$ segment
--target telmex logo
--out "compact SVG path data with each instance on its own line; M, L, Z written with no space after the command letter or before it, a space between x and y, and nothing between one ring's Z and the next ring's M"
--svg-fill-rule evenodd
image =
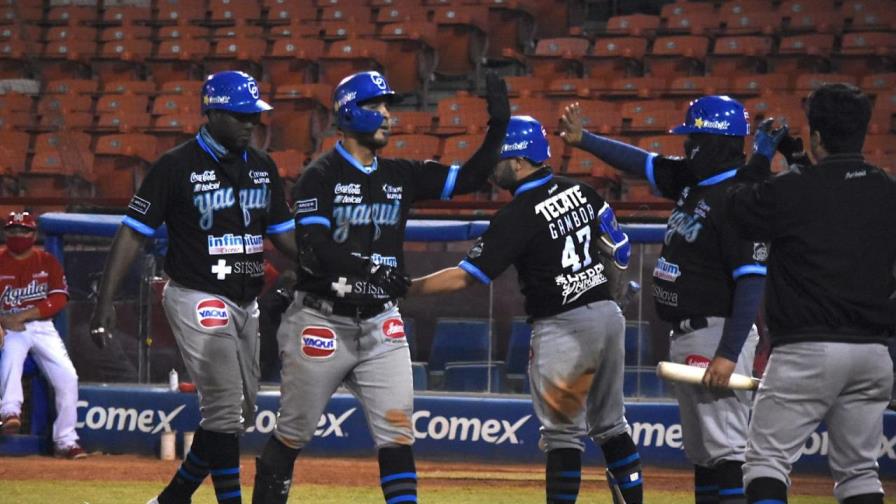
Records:
M469 441L483 441L490 444L500 445L506 442L513 444L521 444L515 432L533 415L527 415L512 423L507 420L490 419L482 420L478 418L433 416L429 410L420 410L413 413L412 420L416 439L421 439Z
M522 150L526 149L528 147L529 141L527 140L520 141L508 144L504 144L502 147L502 152Z
M632 438L635 444L646 447L654 446L659 447L667 446L678 449L682 448L682 430L680 424L672 424L667 426L661 423L637 423L632 423ZM810 455L827 456L829 452L829 432L813 432L806 442L801 451L801 455ZM882 436L878 457L885 456L889 459L896 460L896 436L889 438Z

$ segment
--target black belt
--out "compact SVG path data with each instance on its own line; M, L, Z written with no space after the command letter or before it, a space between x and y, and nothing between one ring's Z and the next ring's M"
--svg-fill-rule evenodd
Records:
M672 327L672 331L677 334L686 334L708 327L708 321L706 317L692 317L687 319L683 319L673 323Z
M374 317L391 308L395 305L394 301L383 303L368 304L362 305L341 302L325 299L312 294L306 294L303 299L303 305L318 311L326 315L332 314L339 316L351 317L357 319L366 319Z

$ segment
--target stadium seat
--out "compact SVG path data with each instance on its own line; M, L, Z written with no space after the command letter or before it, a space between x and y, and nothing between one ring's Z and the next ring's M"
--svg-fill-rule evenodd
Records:
M17 111L9 111L0 114L0 129L18 129L23 130L29 128L33 125L34 118L31 112Z
M427 20L428 14L426 9L419 5L419 2L393 2L388 5L384 5L378 8L375 18L375 23L381 25L406 22L422 22Z
M443 134L454 134L472 132L477 132L484 129L488 120L485 99L470 96L465 93L458 93L457 96L443 99L438 102L436 115L438 122L436 133Z
M644 57L646 53L648 42L646 38L636 37L623 37L619 38L601 38L596 40L590 52L582 58L583 69L584 75L590 76L594 78L606 78L610 76L632 76L640 74Z
M102 89L103 94L122 94L153 95L156 93L156 86L154 82L145 80L118 80L116 81L109 81L104 83Z
M528 75L522 75L520 76L510 76L504 77L508 92L508 97L514 97L523 95L534 96L540 95L546 88L546 83L544 79Z
M433 114L427 111L405 110L399 110L390 113L392 133L404 134L413 134L418 133L423 134L431 132L433 125Z
M379 38L387 42L388 57L384 68L390 87L397 92L403 94L414 94L418 104L426 104L428 100L429 84L433 77L433 72L438 61L438 57L435 51L436 42L436 25L428 22L405 21L382 26Z
M490 354L490 329L488 320L482 319L466 319L438 318L436 322L435 331L430 352L429 365L429 373L439 373L445 370L446 363L460 361L488 361Z
M44 39L46 42L73 41L77 40L91 42L95 41L97 34L96 29L90 26L68 25L54 26L47 29Z
M13 23L17 24L26 23L38 23L43 21L44 11L42 3L37 2L33 3L26 3L15 0L11 0L10 2L0 8L0 22L5 23Z
M478 134L468 134L464 135L456 135L448 137L445 139L440 159L441 163L449 165L461 165L465 163L481 145L484 135Z
M94 164L93 159L94 155L89 148L80 147L77 143L71 144L65 143L57 147L36 148L27 174L40 175L59 175L68 176L77 174L88 180Z
M148 72L157 83L163 83L175 80L203 80L205 76L202 67L202 61L210 52L210 44L202 39L165 39L160 42L155 56L147 60L146 64Z
M378 40L372 40L350 39L352 40L334 41L319 60L319 82L335 86L345 77L356 72L372 70L382 70L387 61L388 49L386 42Z
M96 93L99 89L99 82L92 79L64 79L60 80L55 80L47 82L43 92L46 94L89 94Z
M887 72L885 73L878 73L866 76L862 78L859 87L865 92L869 94L875 95L879 93L884 93L893 89L896 89L896 72Z
M537 33L539 37L547 38L554 37L560 37L568 34L570 25L569 4L567 0L537 0L536 6Z
M837 34L843 30L844 21L837 11L832 9L817 8L813 8L805 11L790 14L785 21L784 33L788 34L808 32Z
M660 26L661 20L659 16L639 13L637 14L613 16L608 19L605 33L610 36L615 37L623 36L653 38Z
M683 139L679 136L665 134L660 135L641 137L638 142L638 146L645 150L668 156L684 156Z
M863 146L863 152L875 154L883 153L890 154L896 154L896 135L886 133L881 134L870 134L866 136L864 145Z
M271 54L263 59L265 72L275 86L286 84L300 84L312 82L316 78L317 62L324 52L324 42L316 39L303 39L290 37L275 40L271 50Z
M424 391L428 389L428 384L426 363L420 362L412 362L411 366L414 390Z
M665 111L674 111L678 109L677 102L670 99L660 100L655 99L651 100L635 100L622 102L619 109L623 120L631 121L645 115L653 113L660 110Z
M435 71L437 75L452 77L463 77L475 84L479 82L481 67L487 49L488 7L481 5L453 5L448 7L437 7L433 9L433 20L437 26L437 43L436 50L439 56L439 62Z
M68 111L56 113L47 113L41 115L36 130L43 131L72 130L79 131L89 129L94 126L94 115L90 112L77 112Z
M318 8L309 2L302 1L298 2L286 1L272 1L266 0L262 2L264 3L267 10L266 24L271 26L295 23L297 24L314 25L311 22L318 20Z
M329 41L364 38L375 38L377 35L377 25L370 21L352 19L337 21L338 20L319 21L317 25L319 29L319 38L325 41ZM306 39L311 37L304 36Z
M175 24L177 25L159 26L157 34L157 39L161 41L168 40L201 39L208 36L208 29L203 26L188 24Z
M483 392L499 393L504 391L502 362L448 362L444 369L444 391Z
M606 88L606 81L602 79L585 77L587 78L580 78L558 79L550 81L545 94L555 100L559 98L570 97L570 99L578 98L587 99L598 94Z
M816 73L825 72L830 69L830 57L834 44L834 35L828 34L808 33L789 36L781 38L777 54L771 58L774 71L781 73Z
M565 164L566 168L563 172L565 175L590 179L588 182L597 188L609 185L619 186L621 173L592 154L579 149L573 149L568 159Z
M711 54L707 56L706 64L710 74L729 77L745 73L756 73L766 69L765 62L773 47L773 37L761 36L734 36L732 37L720 37L715 39L713 50Z
M727 89L728 85L728 79L721 76L708 76L691 76L674 78L670 81L667 89L664 94L671 96L697 97L701 95L708 95L721 94L722 90Z
M747 75L734 76L730 83L729 93L736 96L752 96L769 93L775 93L786 92L790 90L790 78L788 74L774 73L769 74Z
M289 84L276 87L272 103L274 110L270 112L271 135L270 140L270 148L276 150L293 149L303 152L313 152L321 132L326 128L329 119L328 111L331 106L332 87L325 84Z
M155 116L175 114L193 113L198 114L201 108L201 100L199 95L181 94L160 94L154 100L151 110L151 114Z
M623 129L631 132L655 134L668 131L672 127L681 123L682 115L678 110L649 107L647 112L633 117L627 127L625 124Z
M26 161L31 139L30 135L24 132L0 129L0 147L4 148L2 166L10 170L12 174L20 173L25 171ZM3 115L6 114L4 110Z
M717 30L719 23L718 18L711 10L708 12L696 12L674 15L667 18L664 23L664 33L678 35L701 35Z
M720 6L718 14L723 17L730 15L738 15L751 12L770 12L775 10L772 0L735 0L723 2Z
M39 44L32 42L19 39L11 39L0 42L0 78L29 78L35 71L36 57L39 51Z
M38 114L74 112L92 112L93 101L91 96L87 95L75 94L60 95L54 94L48 94L41 97L38 102L38 106L37 110Z
M535 98L522 97L510 99L511 110L511 114L516 115L527 115L536 118L548 132L552 132L556 130L559 123L559 118L555 102L545 98Z
M678 16L686 14L694 14L699 13L706 14L710 14L714 13L714 6L710 3L706 3L690 1L684 0L686 1L677 1L663 5L660 11L660 17L663 19L668 19L674 16Z
M608 88L604 94L609 97L635 97L648 98L660 94L666 87L666 79L660 77L647 76L643 77L626 77L610 80Z
M291 149L286 150L274 151L269 153L278 168L278 172L281 178L288 180L296 180L299 176L303 168L306 157L304 153Z
M128 80L140 78L144 73L144 62L151 54L153 46L151 41L144 39L135 39L122 41L111 41L102 43L99 55L90 62L93 73L104 82L120 80Z
M236 24L225 26L218 26L212 29L211 40L217 44L227 39L231 39L235 38L242 39L264 38L264 30L262 26L253 24L245 24L241 21Z
M594 133L604 135L617 133L621 129L623 120L617 103L608 101L596 100L583 100L579 102L581 111L583 118L583 126L588 130ZM558 116L562 110L561 108L558 112Z
M231 24L249 21L256 22L261 20L261 7L259 2L253 1L249 2L245 1L219 0L209 0L208 5L209 12L208 21L212 23L223 24L227 23Z
M778 14L785 18L792 18L808 12L831 12L835 10L835 4L834 0L785 0L778 6Z
M891 5L878 5L854 14L851 19L851 23L846 26L847 31L878 31L893 30L896 26L896 12L894 12Z
M96 53L96 43L92 40L72 39L74 40L60 40L46 42L39 66L42 78L49 80L72 78L89 78L91 71L89 63Z
M425 135L410 134L406 135L395 135L390 138L389 142L379 153L384 157L420 160L435 159L439 152L439 138L431 135Z
M872 114L869 123L868 132L871 134L886 134L894 131L893 126L893 118L894 110L890 107L882 105L877 105L872 110Z
M197 112L183 112L185 113L169 114L157 116L152 120L152 126L151 130L158 138L157 146L160 152L168 149L179 143L177 140L187 136L193 136L205 122L204 117ZM165 141L164 133L169 133L174 134L171 139Z
M30 113L33 107L33 99L31 95L15 93L6 94L0 95L0 113L4 114L8 112L28 112Z
M857 84L857 76L838 73L807 73L798 75L794 82L794 91L799 95L804 95L825 83L846 82L852 84Z
M501 63L511 63L518 62L524 64L523 54L533 45L533 38L536 27L536 17L535 0L518 0L514 2L506 2L502 0L489 2L487 31L488 35L488 48L486 56L490 61Z
M73 1L71 5L61 5L49 7L46 13L46 21L50 24L56 25L61 24L73 26L76 25L84 25L96 23L97 17L97 10L95 6L77 5Z
M125 94L127 95L109 94L100 97L96 104L96 114L119 112L138 113L146 114L148 106L148 96L144 95Z
M150 22L152 19L152 12L150 7L147 3L143 5L108 5L103 8L100 22L104 25L128 26L132 28L137 28L140 23Z
M96 127L96 132L105 134L112 133L118 133L141 132L151 128L151 116L145 112L133 113L118 111L99 114L99 116Z
M99 196L109 198L121 197L126 198L132 195L142 177L142 173L156 157L156 136L145 134L134 133L128 134L105 135L98 138L95 150L96 156L94 167L96 178L94 183Z
M659 37L654 41L652 52L645 57L645 72L653 76L671 76L694 75L703 73L703 64L709 48L709 39L701 36L672 36L668 37Z
M896 33L890 32L853 32L842 35L840 51L834 57L836 67L839 72L855 75L865 75L870 73L885 72L893 70L896 59Z
M261 76L261 61L259 57L265 55L267 42L263 39L257 38L228 38L218 40L213 53L203 61L205 73L210 74L228 70L234 70L243 71L251 75Z
M198 97L201 93L201 89L203 85L203 80L186 80L182 81L169 81L161 84L159 88L159 95L176 94L192 95Z
M781 20L780 15L774 12L766 11L756 11L739 14L731 14L727 15L722 18L723 34L728 36L739 35L774 35L780 31Z
M89 150L92 138L88 134L81 132L51 132L37 135L34 141L34 151L58 149L59 150L69 148L67 149Z
M583 70L581 60L588 51L590 44L588 39L576 37L563 37L561 38L541 39L536 46L534 53L528 57L532 75L548 80L575 77L581 75Z

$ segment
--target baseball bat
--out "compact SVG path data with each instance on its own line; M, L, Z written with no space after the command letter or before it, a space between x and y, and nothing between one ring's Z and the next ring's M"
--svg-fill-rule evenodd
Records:
M701 384L705 372L705 368L664 361L658 363L656 370L658 376L666 380L692 384ZM727 388L734 390L755 390L760 383L759 379L736 373L732 373Z

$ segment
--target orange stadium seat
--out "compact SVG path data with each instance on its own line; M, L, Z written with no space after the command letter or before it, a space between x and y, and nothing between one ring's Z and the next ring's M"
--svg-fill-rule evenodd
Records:
M249 1L236 2L229 0L209 0L208 8L209 12L208 21L215 23L230 23L250 21L257 21L261 19L261 7L259 2Z
M681 123L682 115L678 110L673 109L648 107L646 112L638 114L631 118L631 121L626 129L629 131L641 133L655 133L666 132L672 127Z
M409 21L384 25L381 29L379 38L387 42L388 55L384 69L390 85L396 92L404 94L414 94L417 98L418 103L427 103L428 99L429 83L432 79L435 66L438 60L435 50L436 44L436 27L433 23Z
M96 104L96 114L116 112L121 111L131 113L146 113L148 105L148 96L144 95L124 94L126 95L111 94L100 96Z
M166 40L173 39L177 40L182 39L188 39L203 38L209 35L207 27L188 24L174 24L176 25L161 26L158 28L157 37L160 40Z
M152 12L148 4L144 6L136 5L116 5L104 7L101 17L101 22L105 25L131 26L136 28L135 24L146 23L152 21Z
M722 18L723 32L726 35L748 35L755 34L772 35L778 33L780 29L781 20L780 15L774 12L764 11L758 11L739 14L729 14Z
M843 73L864 75L873 72L879 72L891 70L896 59L896 33L890 32L853 32L842 35L840 52L834 57L838 71Z
M312 22L318 20L318 8L308 2L299 1L283 2L274 0L270 1L265 0L267 10L266 24L272 25L288 24L302 22Z
M198 80L204 78L202 67L202 60L210 53L210 46L207 41L194 39L161 40L154 57L147 60L146 64L148 72L157 83L162 83L174 80Z
M39 44L18 39L10 39L0 43L0 78L25 78L30 77L35 70L35 57L40 51Z
M484 129L488 120L485 100L478 97L472 97L465 93L459 93L454 97L444 98L438 102L436 115L438 122L436 133L443 134L473 133Z
M91 96L75 94L59 95L48 94L41 97L38 102L38 114L73 112L92 112L93 101Z
M169 81L162 84L159 88L159 94L183 94L196 96L198 101L198 97L201 93L201 89L203 85L203 80L182 80L180 81Z
M702 74L703 62L709 49L709 39L701 36L671 36L658 38L654 41L652 52L645 57L645 71L651 75L658 76L674 76Z
M330 21L320 21L317 25L319 28L320 38L327 41L351 39L356 38L374 38L377 33L377 26L373 22L353 20L339 21L332 20Z
M566 168L563 173L570 176L578 176L595 178L594 184L596 188L604 187L608 184L618 185L621 180L621 176L618 171L592 154L579 149L573 149L568 160L566 162Z
M179 113L156 116L152 121L151 131L158 133L183 133L189 135L195 134L205 122L205 118L198 112L184 112ZM162 138L159 138L158 145L160 151L167 150L178 142L164 142ZM173 139L177 139L179 137L174 135Z
M874 31L891 30L896 29L896 13L892 8L891 4L886 6L876 6L853 15L851 22L846 28L851 31Z
M722 17L733 15L739 15L752 12L762 12L766 11L770 12L775 10L772 0L735 0L733 1L725 1L720 5L718 14Z
M140 78L144 70L143 62L152 54L153 46L151 40L141 39L134 39L122 41L110 41L102 43L99 55L91 63L94 74L104 81Z
M42 114L37 127L40 131L73 130L85 130L94 126L94 117L93 113L87 112L69 112L51 113Z
M156 137L148 134L132 133L128 134L105 135L98 138L95 151L96 155L94 166L96 191L100 197L113 198L119 197L126 198L133 194L138 182L142 177L143 172L156 157Z
M778 13L783 17L788 18L792 18L807 12L816 11L835 11L835 0L785 0L778 6Z
M832 9L814 8L804 12L792 13L789 17L784 29L785 33L807 32L824 33L840 33L843 29L844 21L838 11Z
M413 134L417 133L422 134L430 132L433 127L433 113L426 111L404 110L391 112L391 127L394 133Z
M867 75L862 78L859 87L864 91L869 94L875 95L896 89L896 72L890 72Z
M315 152L313 157L316 158L322 154L328 152L333 149L338 142L342 139L342 134L333 134L321 138L317 149Z
M282 38L274 41L271 54L263 59L265 72L275 86L286 84L298 84L310 82L316 77L317 62L324 53L324 42L317 39Z
M41 150L74 148L81 149L89 149L91 144L91 138L89 134L81 132L51 132L36 135L34 141L34 150Z
M765 68L765 62L773 47L773 38L764 36L735 36L731 37L720 37L715 39L712 54L707 57L706 63L709 71L714 75L729 76L746 73L755 73Z
M151 111L151 115L165 115L189 113L199 113L201 108L200 95L184 94L160 94L154 99Z
M382 149L381 153L382 157L420 160L435 159L440 151L440 141L438 137L429 135L396 135L391 137L387 146Z
M143 80L118 80L116 81L108 81L103 84L103 94L128 94L153 95L157 92L155 82Z
M26 129L32 126L34 117L31 112L17 111L12 111L8 112L3 112L0 116L0 129L9 129L13 128L18 129Z
M617 102L604 101L600 100L582 100L579 103L585 129L595 133L604 135L617 133L621 128L623 119ZM558 112L558 116L562 111L562 107Z
M488 7L481 5L454 5L446 7L436 7L433 11L433 20L437 25L437 45L436 49L439 55L439 63L436 69L437 74L449 76L465 76L474 82L478 82L481 69L481 64L487 50L487 37Z
M868 131L872 134L885 134L894 131L893 126L893 116L895 111L892 105L892 100L878 100L872 110Z
M19 173L24 171L31 138L29 134L24 132L8 130L0 130L0 146L6 148L4 159L4 163L11 169L13 173Z
M644 77L628 77L610 80L608 89L604 94L607 96L617 96L621 97L636 96L646 98L657 95L661 92L666 89L666 79L660 77L646 76Z
M685 77L678 77L671 80L665 94L671 96L681 96L696 97L700 95L706 95L719 94L728 87L728 78L720 76L687 76Z
M605 80L596 78L572 78L570 79L558 79L550 81L545 94L553 98L570 97L578 97L586 99L597 94L607 87Z
M669 201L664 198L653 194L651 187L648 182L638 179L627 179L624 179L624 188L621 201L643 203L657 203Z
M896 135L884 133L885 134L870 134L866 136L863 148L863 152L868 153L879 153L896 154Z
M103 133L118 132L123 133L148 130L151 126L151 116L145 112L133 113L121 111L100 114L97 123L96 130Z
M560 37L568 34L570 22L568 4L567 0L538 0L536 3L536 12L537 28L539 37Z
M488 35L488 48L486 56L490 61L505 62L523 62L523 54L527 48L531 46L536 26L536 0L518 0L512 3L500 0L489 2L487 31Z
M646 38L636 37L615 37L611 38L601 38L596 40L590 53L586 54L582 61L584 74L597 78L604 78L608 76L623 76L640 74L642 67L642 61L646 53L648 42Z
M16 93L9 93L7 94L0 95L0 114L5 114L9 112L31 112L34 101L31 95Z
M582 74L582 67L581 60L588 51L590 43L588 39L576 37L562 37L562 38L540 39L533 54L528 59L534 76L550 80L577 76Z
M635 100L622 102L619 111L623 119L632 120L638 117L649 113L656 110L676 110L679 108L675 100L667 99L662 100L658 99L650 100Z
M12 2L0 7L0 23L37 23L43 21L44 11L43 7L40 3L28 4L17 1Z
M237 23L229 25L216 27L212 29L211 39L219 43L224 39L241 38L241 39L250 38L264 38L264 29L261 25L246 24L242 21L237 21Z
M61 79L47 82L44 91L45 94L89 94L96 93L99 89L99 81L91 79Z
M661 7L660 16L663 19L669 19L670 17L696 13L709 14L714 13L714 6L710 3L706 3L690 1L674 1L676 2L666 4Z
M561 137L549 133L547 137L549 146L551 159L548 163L552 166L559 168L565 160L563 158L568 157L566 143Z
M623 36L644 37L651 38L655 35L660 26L660 16L640 14L613 16L608 19L605 32L608 35L616 37Z
M557 129L559 122L559 116L557 110L557 106L554 101L544 98L534 98L522 97L510 99L511 111L512 115L527 115L536 118L544 127L550 133Z
M321 6L319 13L319 20L323 22L329 21L342 22L351 22L368 23L371 19L371 12L367 7L355 5L354 6L342 5L333 5ZM404 16L396 18L395 22L410 20ZM421 20L425 19L425 11L423 16L415 19Z
M648 152L653 152L668 156L684 156L683 139L681 136L662 134L663 135L648 136L640 138L637 145Z
M303 168L306 157L305 153L295 150L291 150L273 151L268 153L276 165L280 176L284 179L294 181L299 177Z
M267 42L263 39L257 38L229 38L218 40L213 53L204 60L204 71L209 74L227 70L236 70L243 71L252 75L261 75L261 62L260 57L266 53Z
M834 44L834 35L825 34L809 33L782 37L779 45L778 54L772 57L772 65L776 72L789 73L815 73L827 71L830 67L830 57Z
M806 94L825 83L846 82L852 84L857 84L857 76L838 73L810 73L797 76L794 82L794 91L798 94Z
M440 158L440 162L447 165L462 165L469 159L482 143L484 136L483 134L466 134L450 136L445 139L443 149Z
M528 75L510 76L504 77L508 92L508 96L513 97L523 95L537 95L543 93L546 88L545 80L541 78Z
M47 42L58 41L95 41L97 35L96 28L89 26L71 25L62 25L48 28L44 38Z
M303 152L312 152L321 132L326 129L329 118L328 111L331 105L332 86L324 84L289 84L276 87L272 103L274 109L270 114L271 135L270 140L270 148L276 150L294 149Z
M150 39L152 36L152 27L144 25L127 25L123 26L113 26L101 29L99 36L99 42L121 41L133 39Z
M65 5L48 8L46 15L46 21L51 24L67 24L65 25L93 24L97 19L97 10L95 6Z
M688 34L693 35L702 35L716 30L719 24L718 17L711 9L709 12L695 12L676 15L671 16L665 20L664 27L664 33L680 35Z
M378 40L358 40L334 41L319 61L320 72L319 77L320 82L336 86L344 77L359 71L382 69L387 61L388 49L386 42Z
M40 66L42 77L49 80L69 78L85 78L90 76L90 68L89 63L96 53L97 45L93 40L59 40L47 42L44 49Z
M748 75L737 75L732 78L729 93L738 96L757 95L771 93L785 92L790 90L790 77L788 74L777 73Z

